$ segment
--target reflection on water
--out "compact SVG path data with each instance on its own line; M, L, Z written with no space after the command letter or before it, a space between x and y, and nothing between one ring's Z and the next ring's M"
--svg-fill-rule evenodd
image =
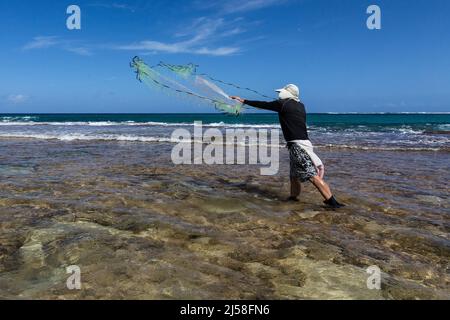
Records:
M72 142L7 139L0 142L0 298L88 299L92 298L147 299L230 299L281 298L371 299L450 298L448 267L450 255L449 165L447 152L374 152L351 150L319 149L327 165L329 182L348 207L340 211L331 211L322 207L320 197L310 185L305 185L302 202L298 204L283 202L288 195L287 154L282 151L282 170L277 177L261 177L257 166L173 166L170 161L171 145L90 141ZM82 272L82 291L69 291L66 287L65 267L78 264ZM366 268L372 265L378 265L383 271L382 291L368 290Z

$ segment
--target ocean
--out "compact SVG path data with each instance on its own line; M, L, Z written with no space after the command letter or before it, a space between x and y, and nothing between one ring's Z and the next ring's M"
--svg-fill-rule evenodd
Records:
M311 139L325 165L325 178L338 200L348 206L336 211L325 208L321 195L310 183L303 184L300 202L289 202L289 155L280 140L280 171L274 176L261 176L259 165L175 165L170 156L176 141L171 140L173 129L184 128L194 131L193 121L202 121L206 128L225 130L229 128L279 128L276 114L245 114L239 118L216 114L97 114L25 115L3 114L0 118L0 299L248 299L450 299L448 264L450 260L450 114L310 114L308 121ZM82 290L70 290L66 287L68 266L78 266L81 272ZM382 290L368 290L368 268L375 266L382 271Z
M15 114L0 114L0 138L19 138L54 139L66 141L82 140L94 140L150 142L170 142L171 134L175 128L187 128L192 127L195 121L201 121L205 127L230 128L279 128L277 114L244 114L239 117L235 117L218 114L29 114L25 115ZM334 147L373 150L389 150L450 151L450 113L437 114L423 113L421 114L310 114L308 118L310 137L316 147Z

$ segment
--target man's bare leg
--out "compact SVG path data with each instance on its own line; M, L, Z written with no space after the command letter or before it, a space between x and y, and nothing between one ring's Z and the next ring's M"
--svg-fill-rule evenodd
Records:
M333 208L338 208L345 207L345 205L339 203L334 197L328 185L323 179L318 176L316 176L310 179L310 180L313 184L319 191L325 199L324 203Z
M301 192L301 184L298 178L291 178L291 195L289 199L287 200L294 201L298 201L298 197L300 196Z
M310 180L315 187L316 187L325 199L325 200L329 200L333 195L328 185L323 179L318 176L316 176L310 179Z

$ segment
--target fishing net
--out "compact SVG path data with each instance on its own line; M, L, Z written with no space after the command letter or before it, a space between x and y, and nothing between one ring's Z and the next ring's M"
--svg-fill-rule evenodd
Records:
M181 98L195 100L195 101L212 105L219 111L226 114L236 115L240 115L243 111L245 107L240 103L230 98L228 94L223 89L219 87L219 84L226 85L235 89L244 90L254 93L266 98L270 98L254 90L213 78L206 74L197 74L198 66L194 64L178 65L167 64L162 62L152 67L148 65L139 57L134 57L130 65L135 72L138 80L152 88L156 89L160 89L168 93L176 94Z

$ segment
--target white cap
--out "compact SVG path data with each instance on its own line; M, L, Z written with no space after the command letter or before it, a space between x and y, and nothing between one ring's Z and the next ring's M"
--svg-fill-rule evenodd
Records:
M299 101L299 89L296 85L292 84L289 84L284 87L284 88L276 90L276 92L283 93L286 95L284 96L288 96L297 101Z

